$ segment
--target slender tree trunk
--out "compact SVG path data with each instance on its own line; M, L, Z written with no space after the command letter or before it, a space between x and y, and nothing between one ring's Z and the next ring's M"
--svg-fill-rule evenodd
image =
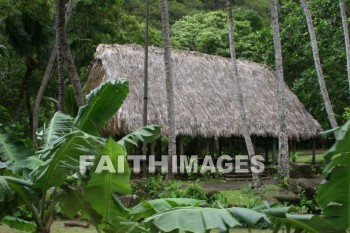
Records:
M168 153L168 171L167 178L168 180L173 178L172 165L173 160L171 156L176 155L176 137L175 122L174 99L174 83L172 69L171 53L170 40L169 20L168 11L167 0L161 0L162 27L163 38L164 50L164 58L166 78L167 107L168 125L168 136L169 140Z
M286 111L285 88L286 90L284 79L283 68L282 47L281 42L279 22L278 13L278 8L276 0L270 0L270 7L272 20L273 36L275 55L275 73L278 85L277 96L278 100L279 122L279 144L278 167L278 181L281 181L286 178L289 179L289 166L288 139L286 123Z
M346 53L347 61L347 67L349 86L349 94L350 92L350 40L348 26L348 20L345 9L345 5L344 0L340 0L340 5L341 15L342 19L343 29L345 40Z
M241 86L241 79L238 70L235 47L234 36L234 27L233 20L232 5L231 0L227 0L227 8L229 27L229 41L230 47L231 61L233 72L231 72L231 78L233 82L233 86L235 87L236 100L237 99L239 103L239 110L240 116L242 120L243 126L243 135L247 149L250 162L255 154L254 148L251 137L249 131L249 121L247 117L247 113L244 104L243 96ZM255 172L251 169L252 173L252 176L255 188L259 188L262 184L262 183L259 177L259 174Z
M33 120L32 113L32 109L31 104L30 95L27 91L25 98L25 100L27 111L27 112L29 119L29 129L28 136L29 134L31 139L32 125Z
M333 110L331 103L326 86L324 78L323 70L322 69L319 54L318 45L314 28L310 11L308 6L306 0L300 0L301 2L302 7L304 11L307 23L310 36L313 53L314 60L317 73L318 79L319 84L326 110L330 124L332 128L337 128L338 126ZM334 131L334 134L336 138L337 136L337 131Z
M67 63L68 75L69 73L70 81L71 81L74 92L78 108L79 107L84 105L84 97L82 89L81 84L77 70L74 62L74 58L73 57L67 41L66 35L65 34L64 41L64 52L65 60Z
M65 59L64 58L64 46L65 24L65 18L64 11L65 7L64 2L63 0L56 0L56 43L57 51L58 71L59 95L58 97L59 101L59 111L64 112L64 63Z
M23 102L24 99L28 91L31 75L34 69L31 65L28 64L28 61L26 71L22 80L22 82L19 95L18 98L17 105L14 118L14 121L18 121L22 110Z
M51 74L56 57L57 53L57 48L56 44L55 44L50 55L44 75L40 85L40 87L35 100L33 111L33 119L32 134L33 144L36 145L37 143L37 137L36 132L38 128L38 122L39 112L41 101L43 96ZM66 25L69 20L74 4L74 0L70 0L66 11L66 17L65 15L66 21Z
M146 17L145 36L145 40L144 57L145 55L144 64L144 89L143 108L143 127L146 127L148 123L148 59L149 31L149 0L146 0ZM147 161L144 161L143 166L143 178L146 178L147 174ZM147 155L147 143L143 141L143 155Z

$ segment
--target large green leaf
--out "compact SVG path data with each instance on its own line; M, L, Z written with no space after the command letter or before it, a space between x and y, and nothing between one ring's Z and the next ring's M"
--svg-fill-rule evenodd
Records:
M74 170L77 173L79 166L79 158L83 155L99 155L105 144L105 140L101 138L92 136L80 131L75 131L64 136L58 139L51 147L46 150L44 150L40 156L44 162L36 169L31 174L35 181L34 186L46 192L47 188L60 186L64 183L70 171Z
M11 201L14 197L13 193L6 180L3 176L0 176L0 203L7 202Z
M319 191L316 197L317 202L323 211L323 215L332 218L332 221L335 221L337 226L341 226L345 229L349 229L350 223L350 159L350 153L343 153L345 154L333 156L331 163L327 165L324 173L326 177L320 186Z
M145 220L145 223L149 225L151 228L155 228L163 232L171 232L175 230L198 233L205 233L212 229L219 229L220 232L229 232L229 230L235 227L242 226L241 225L228 209L203 208L197 207L178 207L173 209L156 214ZM261 214L256 212L256 214L261 215Z
M35 232L36 228L36 225L32 222L21 219L15 217L9 216L5 216L7 217L3 218L1 222L4 224L5 224L14 229L16 229L22 231L31 232Z
M129 153L133 148L138 147L140 141L143 142L147 142L147 143L155 141L160 136L161 126L157 125L151 125L141 128L134 132L124 137L120 140L119 139L118 143L121 144L128 154Z
M326 154L326 158L328 163L323 173L324 179L320 186L319 191L316 197L317 202L323 211L323 217L334 225L336 229L345 230L350 230L350 121L340 128L337 141L333 146Z
M263 210L266 215L276 220L275 223L275 232L277 232L284 224L287 229L295 229L296 232L300 232L303 230L310 233L329 232L346 232L337 229L334 225L322 216L313 215L307 214L300 214L294 213L298 210L293 207L285 207L281 208L270 208Z
M144 201L132 208L129 213L131 219L137 220L144 219L144 223L153 231L172 232L176 230L180 232L207 232L212 229L218 229L222 232L227 232L232 228L239 226L243 224L250 227L254 226L258 222L262 220L263 221L269 222L265 215L265 214L249 209L235 207L226 209L208 208L198 207L206 202L204 201L187 198L167 198L165 199L160 199Z
M134 219L137 220L149 217L155 214L178 207L185 207L187 206L198 207L203 204L207 202L206 201L193 199L189 198L166 198L164 199L159 199L143 201L137 205L130 209L129 215Z
M0 160L4 162L7 167L11 169L14 173L19 173L25 168L27 163L26 161L28 157L34 154L34 151L23 142L25 141L20 141L10 132L0 132Z
M73 121L72 117L61 112L56 112L52 119L51 119L49 124L47 128L42 132L43 141L45 142L44 147L44 149L47 149L53 145L55 141L56 141L63 136L73 131Z
M16 175L6 172L10 174L7 175L14 175L12 176L0 176L0 184L2 184L0 188L0 196L1 198L1 193L5 191L5 195L7 192L7 201L6 199L3 201L8 202L9 200L9 189L10 189L16 199L17 203L23 203L30 209L33 214L33 216L36 220L36 222L40 224L42 223L39 217L39 213L37 208L39 208L39 200L38 198L39 194L32 188L33 184L30 182L26 180L20 178L14 177L12 177ZM0 202L2 201L1 199Z
M82 106L79 110L78 114L75 120L74 125L85 132L96 136L99 135L99 131L103 128L108 121L119 109L123 103L128 93L128 82L124 79L118 79L114 80L109 80L103 83L98 87L91 91L89 95L86 98L86 105Z
M70 218L74 218L79 211L85 209L81 191L76 188L70 187L64 187L61 194L59 198L59 201L62 212L66 217Z
M84 194L84 200L89 203L94 210L103 217L102 222L96 227L101 230L105 231L109 231L110 227L117 219L117 217L123 217L127 215L127 211L120 208L117 204L116 206L114 193L124 194L128 194L131 192L130 179L131 172L123 149L120 145L111 138L110 137L101 154L111 161L116 171L115 173L108 171L103 171L99 173L94 172L100 162L97 160L90 179L85 187ZM124 170L123 172L117 169L122 167Z
M329 149L325 155L326 162L329 163L334 155L335 155L346 152L350 152L350 121L348 121L344 126L340 127L337 137L337 140L335 144Z

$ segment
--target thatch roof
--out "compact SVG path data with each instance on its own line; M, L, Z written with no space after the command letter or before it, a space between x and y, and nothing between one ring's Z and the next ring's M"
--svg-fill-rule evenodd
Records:
M229 59L217 56L213 56L195 52L172 50L174 78L176 123L176 131L177 135L205 136L203 137L242 135L242 122L238 110L238 104L234 97L234 88L229 74L230 66ZM130 133L142 126L144 54L143 47L135 45L118 45L99 45L88 78L91 88L95 87L105 80L121 77L128 78L130 93L122 107L113 120L107 124L106 130L110 135ZM239 61L238 65L240 74L242 78L242 89L250 127L250 134L260 136L272 136L277 137L279 128L276 79L273 72L266 66L249 61ZM163 57L163 50L159 48L149 47L149 106L148 118L150 124L159 124L164 126L163 132L167 132L167 118L165 76ZM316 136L321 129L320 125L307 111L295 95L287 88L286 92L287 114L287 125L289 137L298 138L308 138Z

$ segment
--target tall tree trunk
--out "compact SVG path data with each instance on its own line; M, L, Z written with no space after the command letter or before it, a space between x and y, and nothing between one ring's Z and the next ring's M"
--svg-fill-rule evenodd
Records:
M326 86L324 78L323 70L322 69L319 54L318 45L314 28L310 11L308 6L306 0L300 0L301 2L302 7L304 11L307 23L310 36L313 54L315 66L316 68L318 79L319 84L326 110L330 124L332 128L337 128L338 126L332 107L331 103ZM337 136L337 131L334 131L334 134L336 138Z
M29 88L29 84L32 72L33 72L34 68L26 62L27 63L26 67L27 65L26 71L22 80L22 82L18 98L17 105L15 112L14 121L18 121L22 110L23 102L24 99L27 93Z
M70 48L68 44L66 33L65 32L64 39L64 51L65 61L67 62L67 66L68 72L72 85L74 92L78 108L79 107L84 105L84 97L79 77Z
M64 46L65 24L65 18L64 11L65 7L64 2L63 0L56 0L56 38L57 56L58 68L57 66L58 72L57 71L58 76L59 90L59 95L58 97L59 103L58 105L59 111L64 112L64 60L65 62L64 55Z
M350 92L350 40L348 26L348 20L345 9L345 5L344 0L340 0L340 7L342 20L344 36L345 38L345 45L346 49L347 65L348 79L349 85L349 94Z
M55 44L50 55L44 75L40 85L40 87L35 100L33 111L33 119L32 134L33 144L36 145L37 143L37 137L36 132L38 128L38 122L39 112L41 101L43 96L51 74L56 57L57 53L57 48L56 44ZM66 25L71 15L74 4L74 0L70 0L66 11L65 20Z
M243 135L248 152L249 162L255 154L254 148L251 137L249 131L249 123L246 110L244 104L243 96L241 86L241 79L239 74L236 56L234 37L234 27L233 20L232 5L231 0L227 0L227 8L229 27L229 39L231 59L231 63L233 71L231 74L231 78L233 82L233 86L235 87L236 100L237 98L239 105L239 111L240 115L243 125ZM259 173L254 172L251 168L253 181L254 183L254 187L259 188L262 184L262 183L259 177Z
M270 0L270 7L272 20L273 36L275 55L275 74L277 81L278 85L277 96L278 100L279 122L279 144L278 167L278 181L281 181L286 178L289 179L289 162L288 143L288 139L286 123L286 110L285 89L286 89L284 80L283 65L282 50L280 32L278 13L278 8L276 0Z
M162 29L163 36L164 52L164 58L166 78L167 107L168 125L168 136L169 140L168 153L168 171L167 178L168 180L173 178L172 165L172 156L176 154L176 135L175 122L174 99L174 83L172 69L171 53L170 40L169 20L168 11L167 0L161 0Z
M143 108L143 127L146 127L148 123L148 55L149 35L149 0L146 0L146 15L145 36L145 42L144 57L145 55L144 64L144 89ZM146 178L147 168L147 161L143 161L143 178ZM143 155L147 155L147 143L143 141ZM151 155L153 155L152 152Z

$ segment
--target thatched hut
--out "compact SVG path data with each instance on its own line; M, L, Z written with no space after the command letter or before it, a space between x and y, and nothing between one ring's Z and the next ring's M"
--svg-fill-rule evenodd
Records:
M242 122L239 114L237 101L234 94L235 89L230 78L230 63L229 59L217 56L208 55L196 52L173 50L172 55L173 60L176 122L176 135L182 135L210 137L226 137L242 135ZM124 104L113 120L108 123L106 130L110 135L124 135L142 127L144 52L143 47L136 45L102 45L98 46L95 56L95 60L91 67L88 77L90 88L95 87L105 80L121 77L128 78L130 92ZM251 134L257 136L278 137L279 125L277 98L277 85L274 73L267 66L249 61L239 60L238 65L239 71L242 78L242 88ZM164 126L163 132L167 133L167 117L164 62L162 49L154 47L149 47L149 95L148 100L149 106L148 118L150 124L159 124ZM320 125L307 111L295 95L290 91L286 84L287 126L289 138L298 139L308 139L316 136L321 129Z

